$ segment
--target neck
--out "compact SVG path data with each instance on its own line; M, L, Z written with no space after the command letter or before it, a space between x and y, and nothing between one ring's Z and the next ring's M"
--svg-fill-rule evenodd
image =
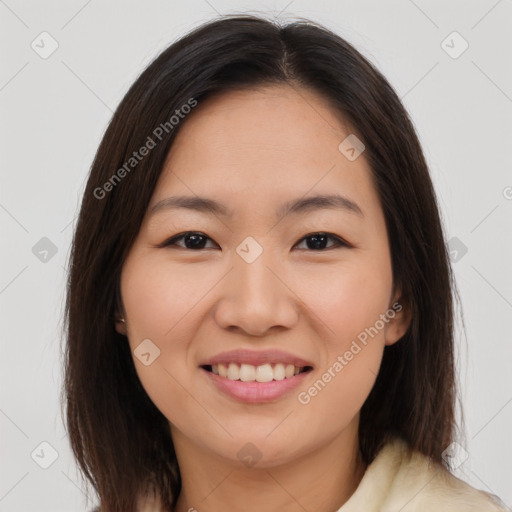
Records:
M349 498L357 488L366 468L360 456L357 431L358 421L355 421L329 442L315 450L282 464L274 466L267 464L265 468L252 467L248 468L198 447L179 432L172 432L182 479L182 488L175 512L185 512L197 510L207 510L211 512L218 512L228 510L243 510L247 512L259 512L263 510L278 510L282 512L302 512L306 510L314 510L318 512L336 512Z

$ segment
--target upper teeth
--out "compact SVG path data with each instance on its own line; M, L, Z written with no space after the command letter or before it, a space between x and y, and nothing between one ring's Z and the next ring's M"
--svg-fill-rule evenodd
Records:
M273 380L282 380L285 378L290 378L300 373L302 367L296 367L291 364L286 365L279 363L273 366L269 363L257 366L245 364L230 363L226 365L224 364L212 365L212 371L213 373L232 380L240 380L246 382L252 381L263 382L269 382Z

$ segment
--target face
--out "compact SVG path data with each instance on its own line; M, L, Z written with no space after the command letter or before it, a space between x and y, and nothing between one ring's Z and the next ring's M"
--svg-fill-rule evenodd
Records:
M259 467L287 462L327 444L358 424L359 412L376 379L385 345L395 343L405 332L407 325L398 290L394 290L390 253L384 217L364 153L354 160L338 148L351 131L324 99L312 91L281 85L220 94L198 105L184 121L170 151L137 238L124 265L121 277L122 312L127 324L116 324L117 331L127 335L138 376L152 401L170 422L172 435L214 455L240 464L245 454L260 457ZM200 207L192 201L172 204L160 201L177 196L208 198L220 205L218 209ZM310 201L314 196L338 195L338 202ZM297 201L304 201L295 208L289 206Z

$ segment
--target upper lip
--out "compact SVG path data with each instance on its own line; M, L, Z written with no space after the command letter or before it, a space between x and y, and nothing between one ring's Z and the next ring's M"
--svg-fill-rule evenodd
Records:
M302 358L290 353L276 349L254 351L243 349L238 349L220 353L201 362L200 366L224 364L234 363L241 364L250 364L256 366L262 365L268 363L275 363L292 364L297 367L313 366L312 363L307 361Z

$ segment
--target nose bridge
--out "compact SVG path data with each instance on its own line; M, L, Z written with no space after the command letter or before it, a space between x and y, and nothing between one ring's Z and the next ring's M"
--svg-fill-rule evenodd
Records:
M236 254L234 258L234 277L236 284L236 294L240 300L250 300L263 301L270 306L275 299L277 294L283 291L277 289L279 285L278 281L274 273L279 272L279 265L272 248L268 242L267 237L264 248L261 237L259 242L254 238L249 236L240 243L236 250Z

